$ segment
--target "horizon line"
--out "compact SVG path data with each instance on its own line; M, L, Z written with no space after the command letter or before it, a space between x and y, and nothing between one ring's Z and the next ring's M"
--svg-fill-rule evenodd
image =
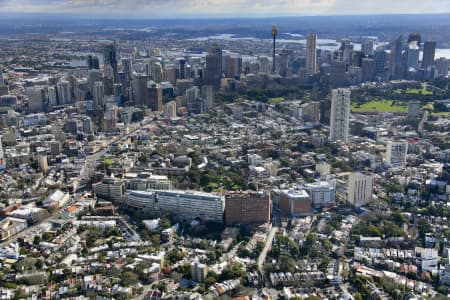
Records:
M419 16L450 15L450 11L448 12L442 12L436 13L432 12L428 13L417 12L401 13L394 12L390 13L373 13L351 14L327 14L305 15L249 15L223 14L201 14L197 15L193 14L180 16L173 16L153 17L117 15L93 14L76 13L42 12L0 12L0 16L10 19L13 19L25 16L34 17L69 17L75 19L86 19L109 20L113 19L130 20L191 20L200 19L204 20L213 19L260 19L289 18L303 18L326 17L348 17L371 16Z

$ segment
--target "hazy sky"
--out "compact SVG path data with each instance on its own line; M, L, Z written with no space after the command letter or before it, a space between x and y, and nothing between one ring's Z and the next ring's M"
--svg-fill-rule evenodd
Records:
M37 13L68 13L75 14L79 13L101 15L107 17L119 16L130 17L145 17L150 18L187 16L185 17L200 16L283 16L328 15L357 14L411 13L439 13L450 12L450 0L429 0L425 1L415 0L264 0L260 1L256 0L0 0L0 12Z

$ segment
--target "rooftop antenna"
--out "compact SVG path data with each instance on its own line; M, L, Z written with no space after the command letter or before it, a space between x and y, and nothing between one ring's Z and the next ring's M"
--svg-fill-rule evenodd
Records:
M275 73L275 59L276 41L276 37L278 33L278 28L274 25L272 26L272 30L273 44L273 52L272 57L273 55L273 60L272 73Z

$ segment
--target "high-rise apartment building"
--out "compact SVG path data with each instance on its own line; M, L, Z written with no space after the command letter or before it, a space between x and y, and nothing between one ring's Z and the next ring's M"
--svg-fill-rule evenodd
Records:
M373 186L373 175L364 174L359 172L355 172L350 174L348 184L348 194L347 201L356 207L359 207L367 204L372 200Z
M350 97L351 93L350 89L336 89L332 91L331 115L330 120L330 141L338 141L347 142L348 140L349 127L350 109Z
M392 167L402 167L406 166L407 158L408 143L405 141L401 141L397 142L389 141L387 145L386 161L387 165L391 166Z
M264 192L242 191L237 192L230 192L225 195L225 223L230 226L238 224L242 225L253 224L259 224L268 223L270 220L271 204L270 193Z
M314 75L317 71L317 35L315 34L309 34L308 36L307 34L306 49L306 64L307 74L310 75Z

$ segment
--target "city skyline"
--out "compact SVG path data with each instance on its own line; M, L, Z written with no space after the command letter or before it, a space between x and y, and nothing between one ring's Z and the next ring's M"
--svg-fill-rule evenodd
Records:
M410 1L402 0L394 2L385 0L375 1L337 0L304 0L300 1L288 0L264 1L230 0L224 1L214 0L204 1L196 0L190 1L188 6L183 0L171 0L167 1L155 0L132 0L128 1L110 0L66 0L62 1L50 0L40 0L36 1L26 0L0 0L0 8L4 14L15 13L62 14L115 18L119 17L128 18L167 18L183 16L187 18L196 17L264 17L289 16L350 15L393 14L450 13L450 3L444 0L432 1L422 1L411 6Z

